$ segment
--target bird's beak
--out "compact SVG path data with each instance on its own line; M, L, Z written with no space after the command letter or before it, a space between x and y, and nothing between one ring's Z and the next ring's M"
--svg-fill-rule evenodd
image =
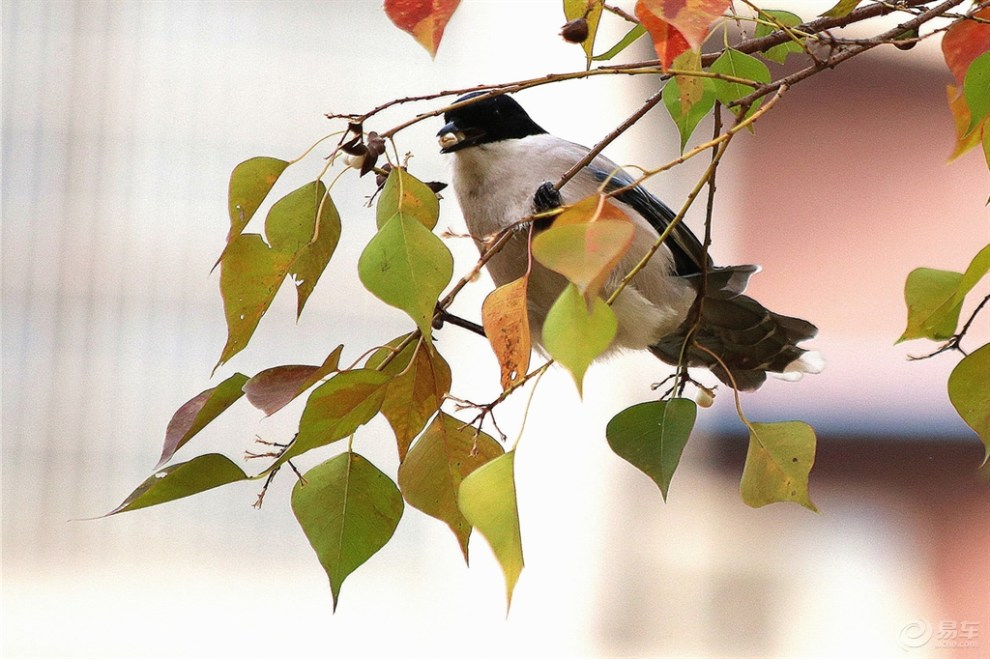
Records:
M441 153L449 153L476 143L485 134L483 130L477 129L472 129L462 130L457 126L456 122L448 122L437 134L439 144L441 148Z

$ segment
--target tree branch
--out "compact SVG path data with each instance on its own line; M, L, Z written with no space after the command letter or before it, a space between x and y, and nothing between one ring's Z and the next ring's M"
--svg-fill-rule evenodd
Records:
M960 4L966 0L946 0L946 1L883 33L868 42L848 49L830 57L825 62L818 62L799 71L773 82L760 86L752 93L733 102L730 106L735 107L746 107L784 85L790 86L827 68L833 68L842 62L861 54L881 44L886 43L904 33L917 28L929 21L942 15L950 9ZM878 5L872 5L863 9L870 9ZM887 5L880 5L882 9L887 9Z

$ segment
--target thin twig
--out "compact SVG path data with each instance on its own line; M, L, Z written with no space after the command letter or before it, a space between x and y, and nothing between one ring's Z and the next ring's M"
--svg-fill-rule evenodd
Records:
M658 104L662 97L662 87L653 94L630 116L591 148L589 152L564 173L554 186L559 191L564 185L603 151L613 141L641 119L648 112Z
M928 354L919 356L909 356L908 359L912 361L917 361L931 358L948 351L957 351L968 357L968 354L960 346L961 341L965 336L969 330L975 318L990 301L990 295L987 295L977 306L959 332L952 337L936 350Z
M729 107L746 107L751 105L756 101L784 85L792 85L819 72L825 68L833 68L844 61L861 54L881 44L886 43L904 33L919 27L928 21L940 16L953 7L961 4L965 0L946 0L946 1L879 35L873 41L852 47L828 58L825 62L819 62L780 79L760 86L754 92L731 103Z

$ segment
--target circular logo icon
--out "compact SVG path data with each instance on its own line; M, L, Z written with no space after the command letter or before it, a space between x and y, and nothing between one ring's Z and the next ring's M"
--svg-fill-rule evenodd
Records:
M933 633L932 626L927 620L921 619L917 619L903 626L900 631L899 636L899 643L902 648L907 649L913 649L922 647L930 641Z

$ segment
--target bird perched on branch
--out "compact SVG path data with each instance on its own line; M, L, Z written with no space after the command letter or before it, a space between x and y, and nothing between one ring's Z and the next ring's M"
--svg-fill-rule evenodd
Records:
M666 363L707 367L723 382L742 390L755 390L765 381L767 371L796 379L800 374L821 372L822 356L797 345L817 334L817 328L807 321L774 313L743 293L750 276L760 269L752 265L717 267L706 254L700 240L682 223L677 224L661 247L614 300L613 307L619 327L610 349L648 350ZM553 183L588 153L587 148L554 136L536 124L513 98L499 94L450 110L438 135L442 152L453 156L453 187L469 231L479 246L502 230L538 212L573 203L598 192L621 190L612 200L635 225L632 244L603 287L606 296L645 254L676 216L670 208L640 186L631 186L634 178L600 154L557 191ZM563 276L533 261L527 289L529 320L534 341L539 343L543 319L567 283ZM524 276L530 262L528 226L522 225L486 266L498 287ZM700 321L692 310L703 290ZM459 97L458 103L484 94L478 92ZM688 335L696 325L690 344L684 346Z

